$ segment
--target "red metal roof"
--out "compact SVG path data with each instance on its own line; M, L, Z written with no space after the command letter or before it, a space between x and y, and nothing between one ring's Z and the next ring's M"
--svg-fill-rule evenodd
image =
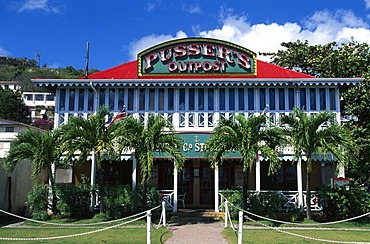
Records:
M188 79L211 78L315 78L309 75L291 70L263 61L257 60L257 76L244 75L233 75L207 76L203 75L195 76L172 76L174 75L166 76L153 76L139 77L142 79L172 79L176 78L177 79L181 78ZM126 63L124 63L115 67L99 72L91 74L87 77L90 79L138 79L137 60Z

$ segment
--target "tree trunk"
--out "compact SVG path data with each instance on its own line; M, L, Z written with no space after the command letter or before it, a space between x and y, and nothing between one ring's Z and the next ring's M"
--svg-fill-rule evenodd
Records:
M99 173L99 192L100 198L99 209L99 213L102 214L103 214L104 210L104 206L103 199L104 195L103 178L102 171L102 167L101 167L98 169Z
M246 210L247 210L247 206L248 194L248 171L245 171L243 175L243 209Z
M8 212L11 212L12 208L11 195L11 188L12 190L11 182L11 178L12 177L8 176Z
M51 191L52 199L52 211L55 215L57 211L57 206L56 208L57 202L57 197L55 187L55 180L53 176L52 169L52 168L50 165L48 172L49 170L49 178Z
M307 168L306 186L306 215L307 219L311 219L311 209L310 205L311 199L310 187L311 181L311 173L312 172L308 171L308 167Z

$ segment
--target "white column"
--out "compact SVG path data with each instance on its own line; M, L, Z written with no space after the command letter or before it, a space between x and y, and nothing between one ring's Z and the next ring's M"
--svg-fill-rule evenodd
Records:
M177 212L178 206L178 171L176 165L174 165L174 173L173 171L174 177L174 187L173 191L174 189L173 200L174 198L173 203L173 212Z
M256 192L260 192L261 191L260 176L261 175L260 172L260 159L257 155L256 166L255 170L256 172Z
M218 165L216 166L215 167L214 175L215 179L215 190L214 192L215 196L214 201L215 199L215 212L219 212L219 169Z
M343 166L339 166L338 170L338 174L337 177L340 178L345 178L345 170Z
M132 190L135 190L136 189L137 181L137 163L135 155L135 153L133 153L132 156Z
M90 179L91 183L91 188L92 190L94 186L96 181L96 165L95 154L93 151L91 154L91 175ZM90 206L91 210L93 210L96 203L96 200L94 192L92 195L91 193L91 197Z
M297 164L297 178L298 196L298 207L303 207L303 190L302 173L302 162L301 158L299 158Z

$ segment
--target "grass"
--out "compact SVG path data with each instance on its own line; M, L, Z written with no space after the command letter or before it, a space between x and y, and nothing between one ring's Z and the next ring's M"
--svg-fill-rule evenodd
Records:
M140 243L146 243L147 234L146 233L146 228L128 228L116 228L82 236L59 239L55 240L39 241L28 241L28 243L87 243L91 244L96 243L125 243L129 244ZM44 227L40 228L0 228L0 237L25 238L32 238L47 237L62 236L87 232L98 229L96 228L65 228L55 227L49 228ZM168 229L161 227L160 229L151 229L151 239L153 244L158 243L163 243L173 235ZM0 241L2 243L14 243L14 241Z
M281 233L274 230L268 229L243 229L243 243L276 243L274 244L282 243L286 244L291 243L323 243L323 242L311 240L303 238L290 235L285 233ZM317 238L326 240L330 240L352 242L370 242L370 231L358 231L350 230L346 231L340 230L283 230L285 231L309 237ZM232 229L228 228L223 231L223 236L227 239L229 243L237 243L238 239L238 234L233 231Z

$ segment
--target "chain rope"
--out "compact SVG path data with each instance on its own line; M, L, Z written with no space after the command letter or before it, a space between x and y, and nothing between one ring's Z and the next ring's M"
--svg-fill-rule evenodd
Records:
M307 226L312 226L323 225L334 224L344 222L364 217L368 215L370 215L370 212L366 213L362 215L342 220L330 222L320 223L307 223L305 224L290 222L281 221L269 218L255 214L245 210L241 209L230 202L229 203L237 209L244 212L244 213L249 214L256 217L274 222L286 224L291 224ZM257 223L265 227L279 232L298 237L302 238L316 241L332 243L351 244L370 244L370 242L349 242L345 241L327 240L318 238L310 237L298 234L285 231L277 227L273 227L266 224L261 223L255 220L254 220L246 215L247 219ZM233 229L235 233L236 231L233 227L232 229ZM230 216L229 213L228 216Z
M276 231L286 234L302 238L310 240L318 241L323 242L333 243L352 244L363 244L370 243L370 242L349 242L345 241L329 240L317 238L311 237L306 236L298 234L285 231L277 227L268 226L268 225L261 223L246 216L247 219L257 223L263 226ZM241 210L241 211L246 212L246 211Z
M67 224L63 223L57 223L42 221L29 218L28 218L14 214L1 209L0 208L0 212L14 217L36 223L49 225L60 226L87 226L102 225L109 224L113 223L118 222L132 218L133 218L142 214L146 213L147 211L151 211L155 210L160 207L160 205L158 206L153 208L146 211L141 212L130 216L119 219L108 221L93 223L79 224L71 223Z
M45 237L39 238L8 238L0 237L0 240L9 241L33 241L50 240L61 239L75 237L82 236L90 234L92 234L119 227L123 225L128 224L146 217L146 215L143 215L143 216L135 218L135 219L127 221L128 222L121 223L111 226L106 227L101 229L85 232L81 233L68 235L62 236Z

